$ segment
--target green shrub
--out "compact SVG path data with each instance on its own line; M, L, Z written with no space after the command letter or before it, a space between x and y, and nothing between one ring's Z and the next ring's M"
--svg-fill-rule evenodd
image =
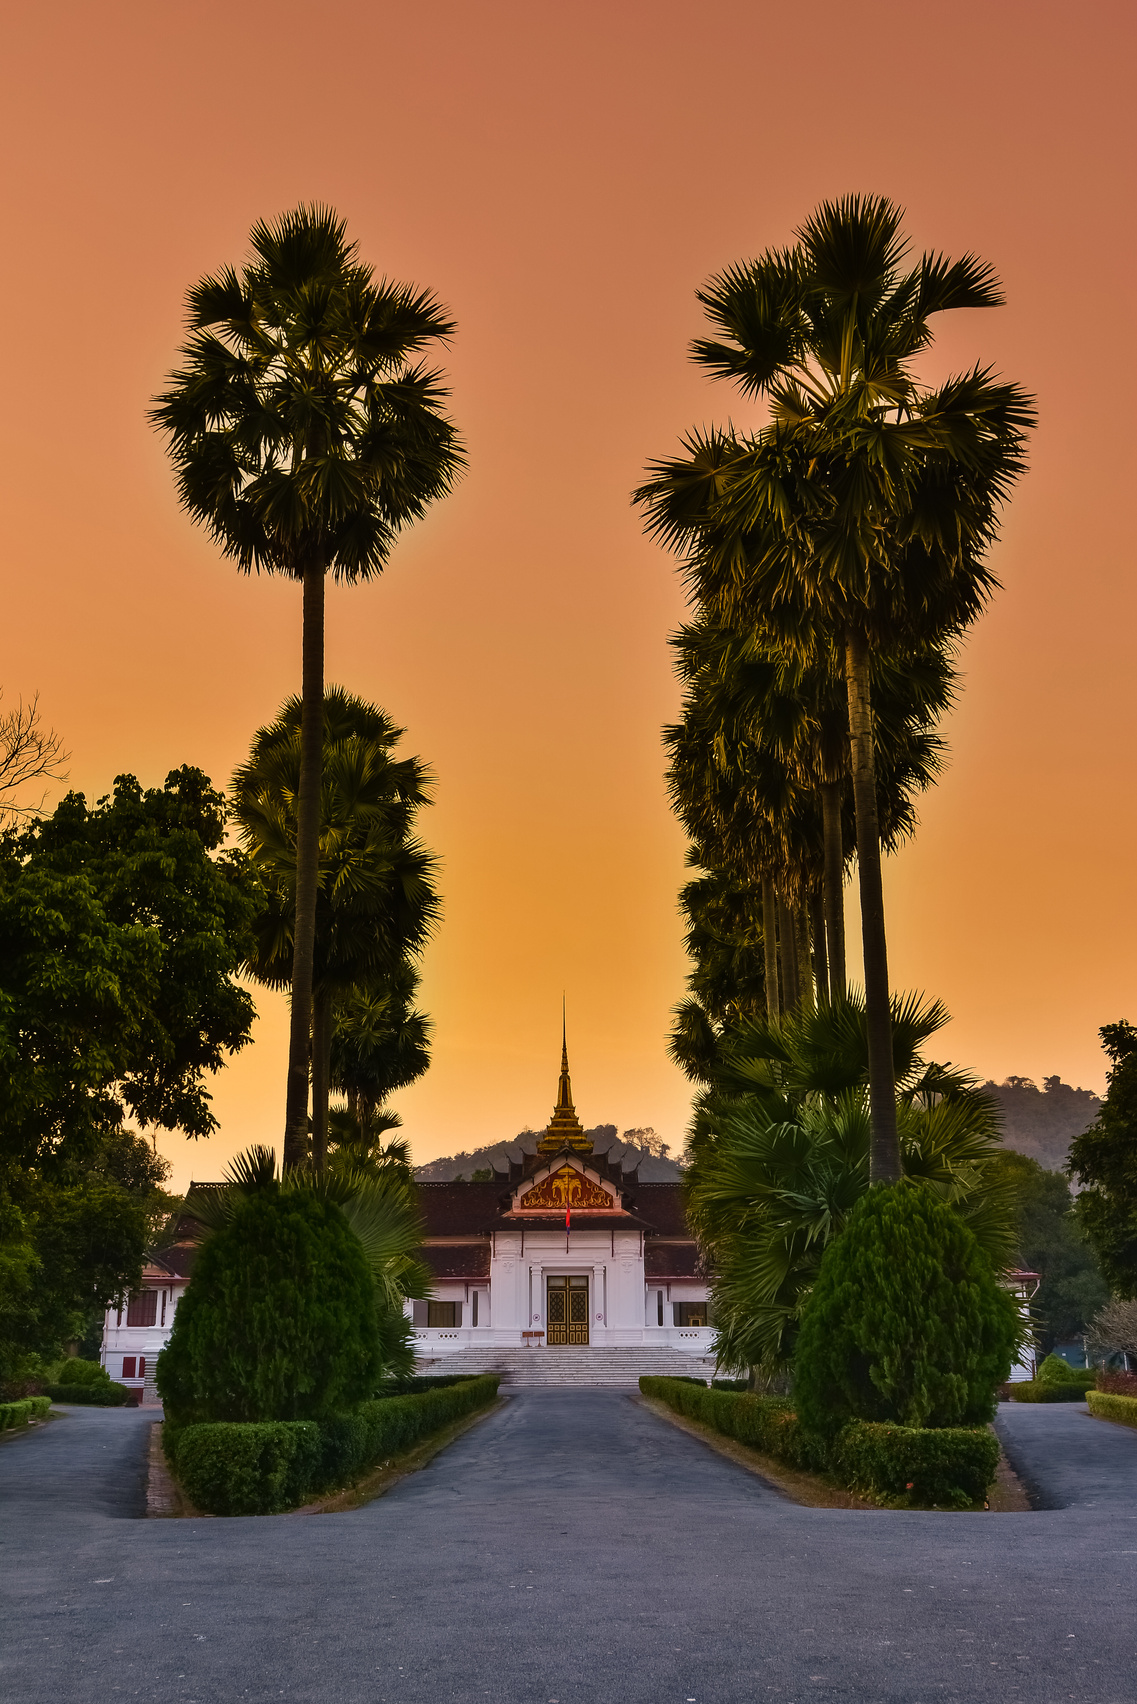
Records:
M826 1472L860 1491L920 1503L946 1504L960 1508L981 1500L994 1478L999 1454L998 1441L987 1428L911 1428L883 1423L849 1422L834 1439L806 1430L788 1399L709 1390L697 1391L681 1379L644 1376L639 1382L642 1393L663 1401L678 1412L792 1466L814 1472Z
M1094 1416L1123 1424L1132 1427L1137 1427L1137 1397L1117 1394L1109 1392L1095 1391L1088 1391L1086 1398L1090 1411Z
M337 1206L314 1194L271 1186L249 1197L200 1248L191 1281L177 1309L169 1342L158 1358L156 1385L175 1423L324 1419L352 1409L375 1389L381 1365L374 1286L363 1248Z
M58 1368L54 1382L58 1385L81 1386L104 1386L110 1384L110 1375L103 1366L96 1362L76 1357L69 1357Z
M192 1503L205 1512L226 1515L269 1514L297 1503L318 1474L321 1458L321 1433L316 1422L195 1423L176 1430L172 1440L177 1477Z
M50 1401L80 1405L115 1407L127 1404L131 1395L130 1389L119 1383L109 1381L105 1384L51 1384L45 1387Z
M375 1398L414 1394L419 1394L428 1390L446 1388L462 1382L467 1382L483 1375L475 1374L452 1374L448 1375L420 1375L398 1380L383 1384L375 1393Z
M843 1232L828 1244L804 1315L795 1360L795 1400L804 1423L813 1431L831 1436L853 1419L935 1428L985 1424L994 1414L996 1388L1008 1377L1021 1327L1015 1300L997 1281L990 1263L961 1217L920 1184L906 1182L896 1186L872 1188L855 1204Z
M797 1467L823 1472L829 1465L829 1451L824 1439L804 1430L789 1399L718 1391L681 1378L642 1376L639 1382L642 1393L662 1400L682 1415L705 1423L725 1435Z
M1058 1383L1073 1384L1082 1389L1087 1389L1094 1385L1096 1380L1096 1370L1088 1368L1079 1369L1072 1367L1060 1357L1051 1352L1043 1361L1036 1372L1036 1381L1044 1383Z
M833 1466L848 1486L907 1500L913 1503L967 1506L982 1500L995 1477L999 1456L999 1442L988 1428L911 1428L879 1423L853 1422L839 1434L833 1449Z
M1007 1387L1010 1400L1022 1403L1046 1403L1079 1402L1085 1399L1086 1388L1079 1383L1055 1380L1047 1381L1019 1381Z
M349 1482L388 1456L405 1449L441 1427L493 1401L500 1381L496 1374L450 1379L445 1386L416 1395L381 1397L362 1404L353 1414L311 1422L225 1422L182 1425L168 1421L162 1429L167 1460L192 1503L205 1512L224 1515L266 1514L285 1509L327 1489Z
M748 1391L750 1387L748 1379L720 1379L716 1378L711 1380L711 1389L734 1393L743 1393Z
M31 1396L7 1402L0 1402L0 1431L21 1427L44 1417L50 1409L51 1401L50 1396Z

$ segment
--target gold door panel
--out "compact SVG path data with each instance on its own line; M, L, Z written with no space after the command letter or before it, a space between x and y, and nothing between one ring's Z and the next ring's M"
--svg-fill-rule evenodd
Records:
M546 1343L550 1346L581 1346L589 1344L589 1286L587 1277L551 1278L547 1280Z

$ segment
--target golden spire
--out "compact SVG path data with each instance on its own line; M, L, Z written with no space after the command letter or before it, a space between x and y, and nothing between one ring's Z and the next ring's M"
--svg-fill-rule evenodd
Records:
M585 1154L592 1152L592 1145L581 1125L573 1104L569 1071L565 1003L563 995L562 1000L562 1056L557 1098L551 1121L538 1147L538 1153L552 1153L568 1147Z

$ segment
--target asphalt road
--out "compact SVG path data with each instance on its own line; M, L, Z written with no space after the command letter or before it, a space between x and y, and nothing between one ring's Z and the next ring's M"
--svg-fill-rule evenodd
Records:
M616 1391L524 1391L384 1498L352 1514L236 1520L138 1520L149 1413L71 1409L48 1426L0 1444L0 1695L16 1704L109 1704L136 1698L183 1704L341 1704L731 1704L857 1701L1133 1704L1137 1697L1137 1434L1090 1418L1082 1407L1003 1407L999 1421L1014 1459L1055 1508L1019 1515L820 1511L793 1506L759 1480Z

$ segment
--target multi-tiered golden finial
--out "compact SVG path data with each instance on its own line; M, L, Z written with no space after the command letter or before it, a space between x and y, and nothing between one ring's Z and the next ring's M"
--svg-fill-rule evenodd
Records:
M551 1121L538 1147L538 1153L555 1153L567 1147L585 1154L592 1153L592 1144L582 1127L573 1105L568 1063L566 1017L563 999L562 1004L562 1057L557 1099Z

